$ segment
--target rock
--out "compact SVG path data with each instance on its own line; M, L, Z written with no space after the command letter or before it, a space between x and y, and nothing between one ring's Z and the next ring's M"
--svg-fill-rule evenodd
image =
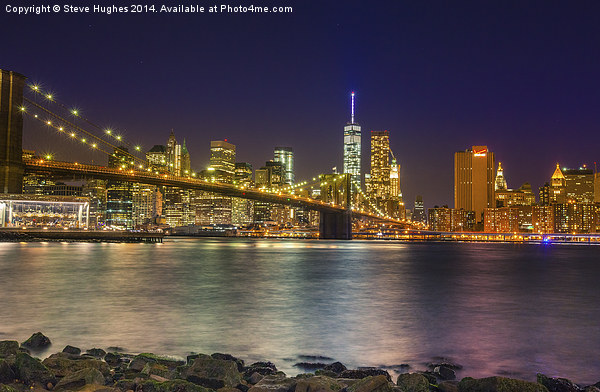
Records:
M244 379L248 380L248 379L253 373L257 373L261 375L272 375L277 373L277 369L275 365L271 362L256 362L244 368Z
M30 384L34 382L39 382L45 385L50 382L54 385L56 384L56 379L54 375L42 362L26 353L18 352L16 355L15 365L16 375L18 378L26 383Z
M337 378L338 377L338 373L328 370L320 369L314 372L314 375L321 376L325 376L333 378Z
M67 345L62 351L62 352L79 356L81 353L81 349L73 346Z
M154 380L160 382L164 382L169 381L169 379L164 377L159 376L154 374L151 374L149 377L149 379Z
M103 349L97 348L93 348L86 351L87 356L88 355L90 355L96 358L101 359L106 355L106 353Z
M171 370L173 370L179 366L185 365L184 361L166 357L159 356L149 353L142 353L137 355L136 355L130 363L129 368L137 371L141 371L148 362L157 363L165 366Z
M452 380L456 379L456 373L451 368L441 365L443 366L439 366L435 367L433 371L434 375L439 378L443 380Z
M51 345L51 340L40 332L36 332L28 339L22 343L23 346L32 350L40 350L45 348Z
M120 365L122 356L120 354L116 353L112 353L108 352L104 357L104 361L110 365L108 366L115 367L116 367Z
M334 392L338 391L342 389L342 385L333 378L324 376L313 376L313 377L302 379L298 381L295 388L295 392Z
M378 375L376 376L369 376L364 378L347 388L347 392L392 392L392 386L388 379L385 375Z
M400 391L405 392L428 392L430 383L426 377L421 374L417 373L406 373L404 374L400 374L397 379L397 384Z
M16 355L19 350L19 343L16 341L0 341L0 358L5 358L12 355Z
M334 362L334 363L326 365L324 368L324 370L333 372L337 374L339 374L346 370L347 370L346 366L339 362Z
M230 387L229 387L218 388L217 392L242 392L239 389Z
M244 371L244 361L233 356L229 354L214 353L210 356L214 359L225 360L233 361L236 362L238 369L239 373Z
M251 384L256 384L265 377L262 374L255 372L246 380Z
M593 385L589 385L591 386L587 386L582 390L585 392L600 392L600 388L597 387Z
M208 388L215 389L226 387L234 387L241 383L241 376L238 370L237 365L234 361L225 360L198 358L194 362L186 372L185 375L187 380L194 383Z
M360 368L362 369L350 370L346 370L340 373L339 376L341 378L360 379L371 376L375 376L382 375L386 376L387 380L391 382L391 377L387 371L381 369L371 368Z
M138 384L137 392L211 392L203 387L184 380L175 380L163 382L159 382L152 380L148 380Z
M16 376L8 362L4 359L0 359L0 383L11 383L15 380Z
M514 379L496 376L492 377L476 379L468 377L464 378L459 382L458 387L459 392L548 392L548 389L544 386L537 383Z
M249 389L248 392L286 392L294 390L297 382L296 380L283 376L279 374L274 374L272 375L267 375L256 384Z
M251 387L242 382L243 383L238 384L235 388L242 392L248 392L248 391L250 388Z
M204 354L190 354L192 355L188 355L186 359L187 360L186 363L190 365L194 362L195 359L202 358L209 359L207 358L212 358L211 356Z
M316 360L325 361L332 361L335 359L326 356L316 355L299 355L298 358L309 361L318 361Z
M551 392L580 392L581 388L569 380L565 378L550 378L538 372L537 377L537 382L543 385Z
M133 380L127 379L121 379L116 382L114 386L120 390L123 391L135 390L136 388L136 384Z
M458 382L456 381L443 381L438 384L438 387L439 391L444 392L459 392L458 386Z
M144 367L141 372L141 373L149 376L156 375L167 380L171 379L171 371L164 365L156 363L148 362Z
M436 375L432 372L426 371L422 372L419 372L419 374L423 375L428 381L431 384L435 384L437 383L437 379Z
M295 364L292 366L307 370L324 369L327 364L323 363L316 362L300 362Z
M55 387L55 390L74 390L82 387L87 384L105 385L105 378L103 374L98 370L93 368L87 368L76 372L69 374L61 379Z
M89 368L98 370L106 377L108 377L110 373L110 368L106 362L96 359L74 356L73 354L63 353L56 353L45 359L42 363L58 377L64 377L71 373L77 372L84 369L89 369Z

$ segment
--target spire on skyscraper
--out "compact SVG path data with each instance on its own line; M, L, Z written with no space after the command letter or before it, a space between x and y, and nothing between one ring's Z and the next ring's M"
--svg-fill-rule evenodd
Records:
M501 190L506 190L507 188L507 183L503 175L503 169L500 161L498 165L497 174L495 180L495 189L496 191Z

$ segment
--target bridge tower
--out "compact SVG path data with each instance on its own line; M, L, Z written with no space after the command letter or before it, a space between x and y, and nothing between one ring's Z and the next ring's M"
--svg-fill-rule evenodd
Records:
M13 71L0 70L0 193L22 193L23 175L24 171L22 157L22 141L23 117L20 108L23 103L23 93L26 77Z
M325 239L352 239L352 215L351 204L352 200L351 187L351 182L352 176L349 172L344 174L328 174L320 175L321 200L326 203L331 203L335 205L347 208L342 212L331 212L321 211L320 216L320 238Z

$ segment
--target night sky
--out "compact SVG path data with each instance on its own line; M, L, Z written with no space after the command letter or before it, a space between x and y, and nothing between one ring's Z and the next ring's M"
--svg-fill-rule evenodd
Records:
M52 14L20 16L6 13L4 0L0 12L0 68L20 72L54 93L59 100L77 107L89 120L121 130L128 140L141 143L147 151L153 144L165 144L172 127L180 143L185 137L195 171L208 167L210 140L227 139L236 145L238 161L249 161L257 168L273 157L273 146L282 145L294 147L297 180L342 167L343 127L350 118L349 92L356 90L356 118L363 130L363 174L369 170L370 130L389 130L391 148L402 166L401 183L407 207L412 209L415 196L422 193L426 206L453 204L453 152L485 143L503 164L509 187L516 188L527 180L536 189L551 177L556 162L570 168L600 160L600 1L355 1L279 0L275 2L224 0L221 4L294 6L292 14ZM106 158L62 139L53 132L27 120L24 133L24 148L55 153L56 160L91 160L105 164ZM101 2L74 0L76 5L93 5ZM188 3L163 0L168 5ZM193 4L215 5L201 0Z

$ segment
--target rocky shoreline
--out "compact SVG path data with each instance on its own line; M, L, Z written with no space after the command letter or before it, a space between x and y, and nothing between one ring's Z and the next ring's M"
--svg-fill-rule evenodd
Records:
M79 348L68 345L61 351L41 360L35 357L35 353L48 348L51 343L49 338L38 332L22 343L9 340L0 341L0 392L51 391L118 392L426 392L430 391L459 392L600 392L600 382L593 385L581 386L563 378L551 378L539 373L535 382L497 376L478 379L467 377L457 380L455 371L461 369L460 365L447 362L429 363L427 371L408 372L409 365L398 365L407 369L394 380L385 368L368 368L348 369L341 363L326 357L305 357L306 361L295 363L296 367L307 372L290 377L278 370L274 363L267 361L257 362L247 365L244 361L229 354L193 354L182 360L148 353L130 354L117 347L109 347L107 351L97 348L87 350L84 354Z

